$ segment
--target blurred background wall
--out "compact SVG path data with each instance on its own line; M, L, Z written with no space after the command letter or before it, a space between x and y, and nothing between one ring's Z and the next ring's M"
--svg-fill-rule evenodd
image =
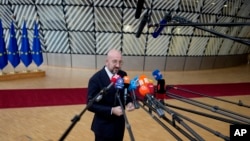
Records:
M136 9L138 8L137 1L127 0L44 0L0 0L0 16L3 26L4 38L7 48L9 44L8 41L10 34L10 24L14 20L17 41L20 49L22 30L22 26L25 20L28 31L28 36L30 44L32 43L34 23L37 21L39 26L39 34L43 55L43 65L68 67L77 68L96 69L100 68L104 65L105 57L109 49L113 48L120 49L124 57L124 64L123 68L127 70L143 70L150 71L156 69L163 70L181 70L179 71L209 69L229 67L247 63L247 57L250 52L250 45L242 43L204 31L193 26L166 26L157 38L151 37L156 27L149 27L148 25L160 24L159 23L167 13L173 17L177 15L195 23L228 23L228 26L202 26L204 28L232 37L237 38L248 43L250 38L250 26L229 26L232 23L250 23L250 0L222 0L218 1L210 0L174 0L170 1L162 0L144 0L140 18L136 19L135 16ZM147 13L149 18L139 38L135 36L137 32L143 17ZM4 70L11 70L12 66L9 64ZM20 63L18 67L23 67Z

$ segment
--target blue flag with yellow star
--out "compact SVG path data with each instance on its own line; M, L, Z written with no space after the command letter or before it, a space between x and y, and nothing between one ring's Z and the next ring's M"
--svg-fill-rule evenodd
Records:
M22 36L21 45L20 54L20 58L24 65L27 67L31 64L32 60L32 58L30 48L28 37L28 34L26 26L26 21L24 21L22 29Z
M9 45L7 51L8 49L8 59L12 66L15 68L19 65L20 61L20 59L18 49L17 40L15 36L16 35L15 33L15 29L13 21L11 23L10 32Z
M39 66L43 63L43 58L41 46L39 36L39 32L38 25L35 21L34 30L33 44L32 47L32 58L36 65Z
M6 48L4 39L3 28L1 18L0 21L0 68L1 70L5 68L5 67L8 63L8 60Z

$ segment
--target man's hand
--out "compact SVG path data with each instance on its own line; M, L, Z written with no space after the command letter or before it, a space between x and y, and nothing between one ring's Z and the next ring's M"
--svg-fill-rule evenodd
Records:
M126 106L127 111L133 111L135 108L133 103L131 102L129 102Z
M123 114L121 106L115 106L117 107L112 107L112 115L120 116L123 115Z

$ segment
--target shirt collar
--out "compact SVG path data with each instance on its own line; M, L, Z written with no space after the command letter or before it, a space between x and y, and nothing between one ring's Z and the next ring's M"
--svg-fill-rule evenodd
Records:
M106 66L105 65L105 70L109 77L111 79L114 74L110 72Z

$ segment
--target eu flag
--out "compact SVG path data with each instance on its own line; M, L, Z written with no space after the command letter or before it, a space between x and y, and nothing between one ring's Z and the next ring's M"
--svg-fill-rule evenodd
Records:
M26 67L27 67L31 64L32 60L32 58L30 48L28 37L28 34L26 26L26 21L24 21L22 31L22 38L21 43L20 56L21 60Z
M39 32L38 25L35 21L34 30L33 44L32 47L32 56L33 60L37 66L39 66L43 63L43 59L41 46L39 36Z
M4 38L3 31L2 22L0 18L0 68L1 70L5 68L5 67L8 63L7 51L6 50Z
M14 68L16 68L16 66L18 66L20 62L20 59L18 49L17 40L15 36L15 29L13 21L11 22L10 35L9 41L8 54L8 59L10 63L11 63Z

